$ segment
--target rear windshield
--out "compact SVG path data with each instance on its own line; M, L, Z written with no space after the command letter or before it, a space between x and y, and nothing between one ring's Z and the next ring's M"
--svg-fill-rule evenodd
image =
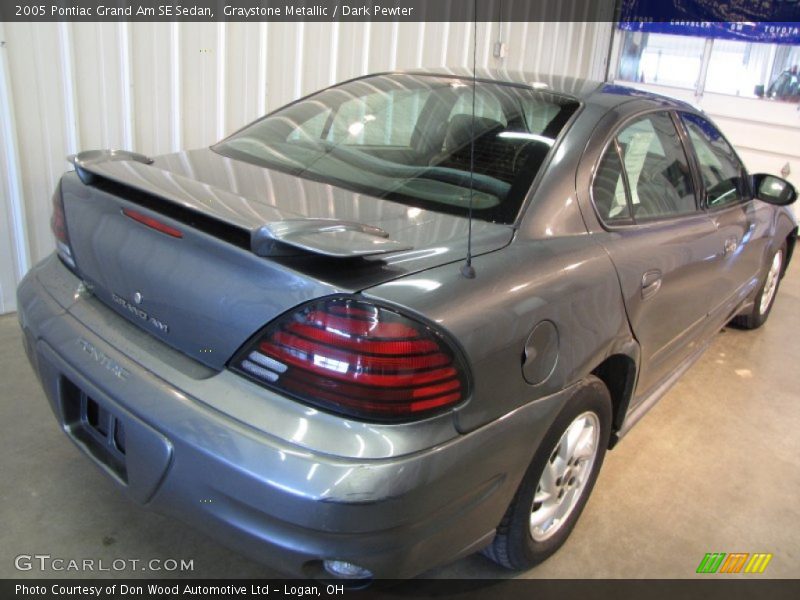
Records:
M323 91L281 109L256 122L216 145L213 149L222 155L377 197L440 212L465 215L470 202L470 169L475 169L472 184L474 217L494 222L513 223L525 195L553 145L556 137L578 107L576 100L543 91L478 81L473 105L472 81L468 79L412 75L381 75L353 81ZM470 149L474 139L474 157Z

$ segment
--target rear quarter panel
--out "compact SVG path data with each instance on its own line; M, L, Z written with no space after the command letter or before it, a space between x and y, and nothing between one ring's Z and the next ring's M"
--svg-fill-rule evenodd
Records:
M635 354L621 299L619 285L610 259L586 234L545 240L518 239L505 249L477 257L472 261L477 273L476 279L466 279L460 273L460 264L449 264L367 290L366 294L418 314L446 330L461 347L472 372L472 392L468 401L456 411L456 426L461 431L469 431L498 418L521 406L558 391L581 379L611 353ZM550 376L538 385L527 384L522 369L525 342L535 326L546 319L554 324L558 334L558 357Z

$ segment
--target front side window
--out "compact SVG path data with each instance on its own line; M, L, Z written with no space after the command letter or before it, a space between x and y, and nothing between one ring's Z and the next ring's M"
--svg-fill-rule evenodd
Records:
M494 222L513 223L531 183L554 145L556 138L580 104L574 99L544 91L487 82L477 82L473 115L472 81L452 77L413 75L383 75L360 79L330 88L272 113L213 147L216 152L232 158L362 193L440 212L465 215L472 195L474 217Z
M706 204L710 207L720 207L737 203L747 198L748 194L744 168L734 151L714 125L698 115L683 113L681 118L686 127L698 161L706 194Z

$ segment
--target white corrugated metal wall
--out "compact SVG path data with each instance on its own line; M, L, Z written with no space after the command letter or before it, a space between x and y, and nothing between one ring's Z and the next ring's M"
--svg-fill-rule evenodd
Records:
M472 23L305 23L0 23L0 190L3 196L0 217L0 313L15 310L14 288L29 267L52 251L54 244L49 228L50 198L60 174L69 167L64 157L79 150L97 148L126 148L152 155L211 144L259 116L305 93L369 72L429 66L472 66ZM579 22L520 22L516 23L477 23L478 65L602 79L612 30L609 23ZM506 59L494 58L492 45L500 39L509 46Z

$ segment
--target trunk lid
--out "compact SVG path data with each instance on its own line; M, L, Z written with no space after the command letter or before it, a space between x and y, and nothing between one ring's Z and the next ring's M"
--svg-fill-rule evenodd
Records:
M61 189L72 250L80 274L98 297L126 319L211 368L221 369L243 343L272 319L304 302L329 294L353 292L432 267L465 258L468 219L406 206L226 158L206 149L161 156L148 165L122 155L79 164L87 185L74 172L63 177ZM499 249L511 242L513 227L473 221L473 251L475 255ZM122 210L133 211L179 232L182 237L170 236L124 214ZM378 255L346 258L369 250L373 245L381 247ZM323 227L332 219L337 230Z

